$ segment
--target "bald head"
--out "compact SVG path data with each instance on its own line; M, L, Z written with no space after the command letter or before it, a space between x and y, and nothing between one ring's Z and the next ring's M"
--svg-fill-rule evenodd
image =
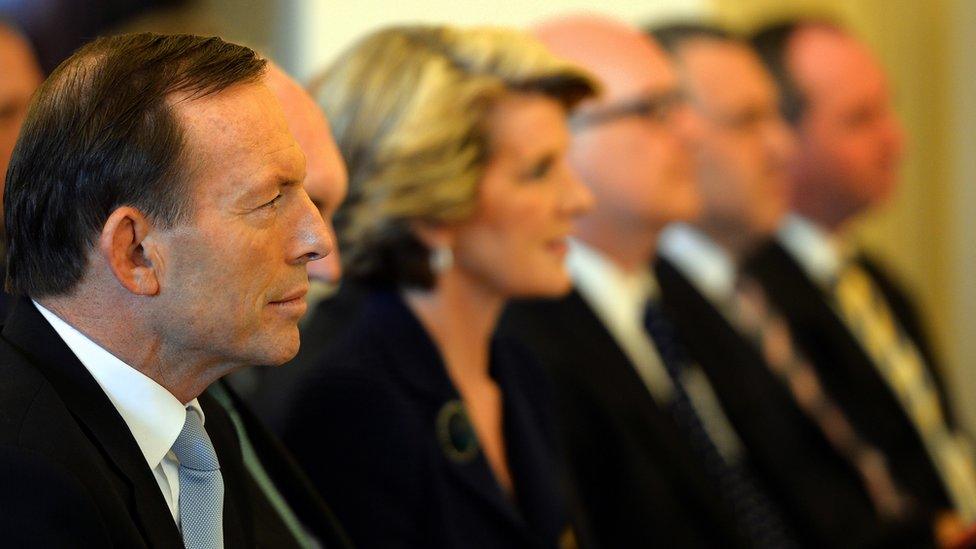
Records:
M265 83L277 97L282 106L290 130L305 154L307 169L304 184L306 190L325 220L329 222L336 209L345 197L347 186L346 168L331 134L327 119L311 97L298 83L274 64L269 64L265 79ZM333 244L331 253L322 260L308 263L309 277L331 283L337 283L341 274L338 247ZM334 232L332 236L335 245Z
M30 46L22 36L0 24L0 178L5 176L10 158L26 113L30 97L42 81L42 74ZM2 185L0 185L0 199L2 199Z
M659 46L637 29L616 20L592 16L573 16L545 22L534 29L534 33L554 53L583 67L599 78L604 88L598 101L607 103L642 92L641 86L648 84L647 79L635 79L635 75L646 73L663 86L669 85L674 79L673 72L666 56Z
M586 242L590 235L596 235L590 244L636 238L653 241L657 231L669 222L687 219L697 214L699 205L689 147L694 134L693 116L680 99L677 77L664 51L649 37L632 27L614 20L590 16L572 16L545 22L533 30L536 36L556 54L581 66L596 76L602 86L602 95L582 104L575 118L570 160L598 201L593 212L579 223L579 236Z

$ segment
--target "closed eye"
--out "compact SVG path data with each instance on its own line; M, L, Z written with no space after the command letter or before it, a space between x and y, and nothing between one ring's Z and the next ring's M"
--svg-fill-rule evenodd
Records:
M552 154L547 156L538 161L529 169L523 173L523 178L527 180L533 180L544 179L550 172L555 162L555 158Z
M276 197L269 201L261 205L259 208L271 208L276 206L279 202L283 196L279 191Z

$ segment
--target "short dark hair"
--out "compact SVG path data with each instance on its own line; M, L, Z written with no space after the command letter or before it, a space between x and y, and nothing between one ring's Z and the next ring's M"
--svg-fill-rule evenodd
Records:
M671 55L675 55L682 46L691 40L708 39L725 42L742 42L742 38L728 30L717 25L699 22L681 21L647 27L645 32L655 39L662 48Z
M778 85L780 98L780 109L783 116L791 125L798 125L806 108L806 99L797 85L790 71L787 60L789 42L797 31L803 28L816 25L826 26L840 30L841 28L837 23L825 17L809 17L782 20L761 26L753 32L750 41L762 61Z
M82 279L87 266L87 257L110 213L124 204L137 208L162 227L171 227L186 221L193 210L188 189L184 131L169 100L175 93L191 100L217 93L234 85L258 81L266 63L251 49L211 37L141 33L102 37L86 45L61 64L39 89L30 107L7 172L4 203L7 283L8 292L36 297L70 293Z

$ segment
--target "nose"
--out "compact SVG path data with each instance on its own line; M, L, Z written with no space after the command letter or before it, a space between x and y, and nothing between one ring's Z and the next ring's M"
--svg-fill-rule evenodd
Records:
M686 149L690 150L695 147L701 138L703 123L701 116L693 107L690 103L685 102L675 108L670 121L671 122L670 129Z
M308 263L308 274L310 278L331 284L338 284L341 277L341 262L338 244L333 225L330 221L326 221L328 231L330 252L325 257L319 260Z
M591 191L581 180L566 160L564 160L562 169L563 173L563 190L561 204L561 210L568 216L573 218L578 217L592 210L595 204L595 199Z
M295 253L291 254L295 263L302 264L322 259L330 254L333 245L329 228L320 213L303 188L299 188L301 206L298 218L295 225L296 231L295 235L297 246Z
M796 135L781 116L776 115L768 126L766 138L767 145L775 162L781 166L787 165L793 158L797 151Z

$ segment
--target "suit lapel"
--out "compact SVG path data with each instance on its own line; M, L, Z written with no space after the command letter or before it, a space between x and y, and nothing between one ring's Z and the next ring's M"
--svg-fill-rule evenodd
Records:
M23 298L16 301L2 333L4 338L26 355L32 364L46 377L96 446L131 488L136 521L149 546L177 547L182 545L182 538L153 474L126 424L105 393L29 299Z
M425 402L431 418L431 429L436 430L436 418L442 410L453 402L461 402L461 397L447 375L446 367L437 348L419 322L395 292L377 292L369 296L363 312L363 320L369 324L395 327L376 339L388 346L385 353L394 378L407 387L420 399ZM454 459L443 448L439 448L440 455L452 477L478 500L502 519L524 532L524 522L495 479L483 454L480 450L471 459Z

